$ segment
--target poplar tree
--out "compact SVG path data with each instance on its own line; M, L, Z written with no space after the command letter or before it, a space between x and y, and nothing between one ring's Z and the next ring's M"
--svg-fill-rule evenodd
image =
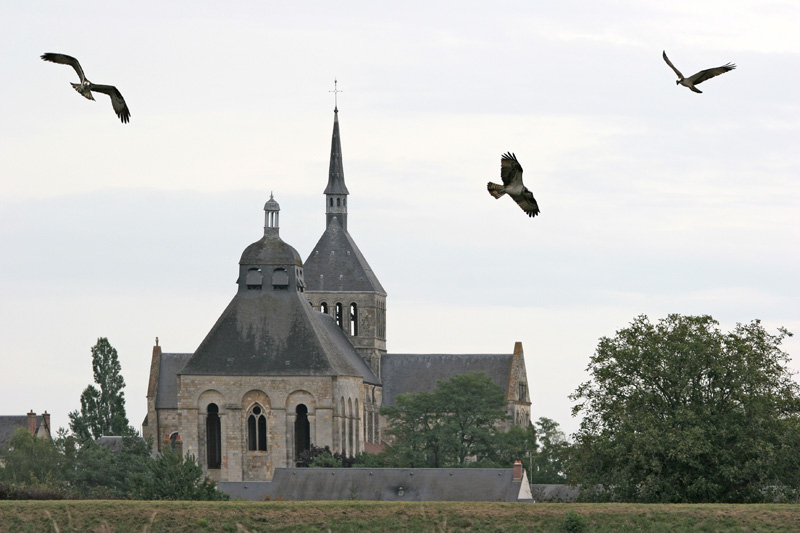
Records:
M107 338L101 337L91 349L94 381L99 386L89 385L80 396L81 405L80 412L76 411L69 413L71 431L81 440L96 439L104 435L115 436L132 436L137 433L129 424L126 413L123 389L125 385L116 349L111 346Z

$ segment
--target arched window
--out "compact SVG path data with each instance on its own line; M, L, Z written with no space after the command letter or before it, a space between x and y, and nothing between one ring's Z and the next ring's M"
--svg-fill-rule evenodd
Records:
M342 455L347 455L347 444L346 433L347 429L346 418L342 418L341 425L341 433L342 437L341 446L341 451Z
M171 451L179 455L182 455L182 444L179 432L173 432L169 437Z
M328 305L326 302L322 302L320 305L320 312L325 313L323 314L328 314Z
M333 207L333 202L334 202L333 198L330 198L329 204L330 202L330 207Z
M251 409L247 418L248 436L248 449L251 451L267 451L267 426L266 417L262 408L258 405L254 405Z
M337 302L335 305L335 316L336 324L341 328L343 328L343 307L341 303Z
M358 313L357 304L354 302L350 304L350 336L358 336Z
M340 207L341 205L341 198L337 198L336 201L337 207Z
M295 428L295 461L305 451L310 449L310 426L308 418L308 410L307 406L303 404L299 404L296 408Z
M219 411L217 404L212 403L207 406L206 431L207 463L208 469L217 469L221 468L221 433Z
M354 427L352 399L348 399L348 436L347 434L348 441L348 445L347 447L349 451L351 456L355 455L353 442L354 436Z
M339 403L339 413L341 420L341 430L340 453L346 456L347 445L346 430L347 432L346 417L345 402L342 396Z
M354 422L355 426L354 432L355 438L355 455L357 455L361 452L360 447L361 434L362 428L360 423L362 418L360 409L358 399L355 399L354 403L355 407L355 418Z

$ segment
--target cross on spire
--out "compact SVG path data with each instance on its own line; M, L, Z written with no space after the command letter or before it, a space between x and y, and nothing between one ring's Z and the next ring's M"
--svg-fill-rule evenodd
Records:
M338 93L343 91L337 89L337 80L335 77L334 83L334 87L335 87L333 91L327 91L334 93L335 99L335 112L338 112Z

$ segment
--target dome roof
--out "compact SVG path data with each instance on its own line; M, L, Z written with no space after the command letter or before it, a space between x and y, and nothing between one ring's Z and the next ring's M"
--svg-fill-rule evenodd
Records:
M277 234L277 232L270 232L261 239L251 244L244 250L239 263L241 265L290 265L303 266L301 258L297 251L291 246L283 241Z
M270 199L265 203L264 210L267 211L280 211L280 207L277 201L274 200L272 192L270 195Z

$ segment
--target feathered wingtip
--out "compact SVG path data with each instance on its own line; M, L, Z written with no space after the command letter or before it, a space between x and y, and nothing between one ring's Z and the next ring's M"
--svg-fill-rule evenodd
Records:
M500 185L490 182L488 182L487 187L488 193L496 199L498 199L506 193L502 191L503 187Z
M517 160L515 154L510 152L507 152L501 156L501 160L512 160L516 162Z

